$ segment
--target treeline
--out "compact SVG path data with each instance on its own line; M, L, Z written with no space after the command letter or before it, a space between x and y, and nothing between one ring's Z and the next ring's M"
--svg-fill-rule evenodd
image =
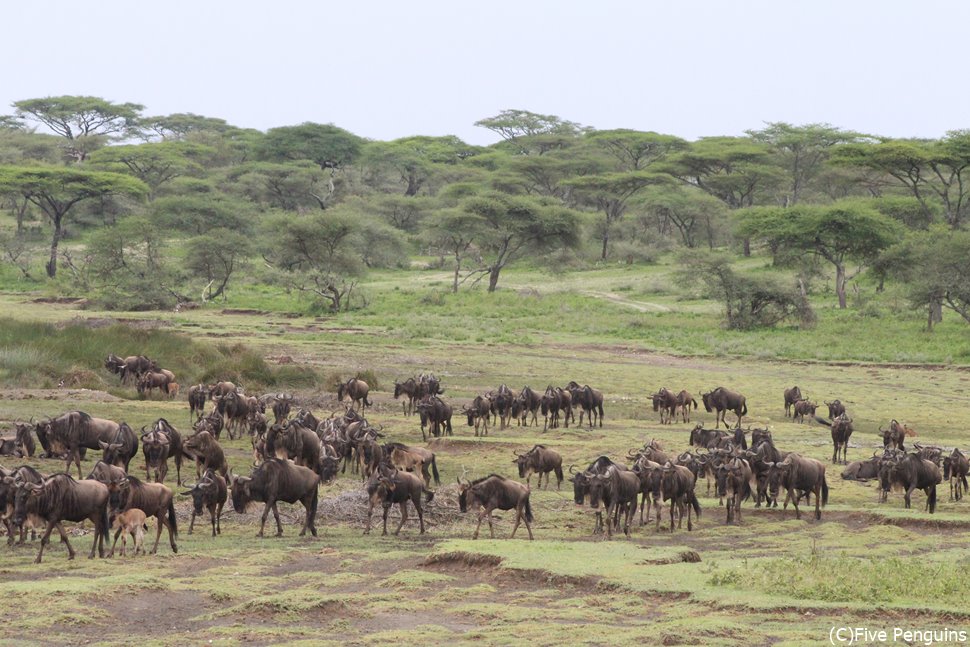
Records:
M703 278L708 291L725 302L729 326L740 328L770 324L792 316L810 318L805 299L820 271L833 272L839 306L846 307L846 284L866 269L879 280L902 281L914 306L925 308L930 327L948 307L970 321L970 239L964 229L968 211L970 131L952 131L940 140L894 140L820 124L769 124L742 137L709 137L690 142L674 136L631 130L598 130L548 115L512 109L475 123L502 137L488 148L469 145L455 137L414 136L386 142L367 140L334 125L308 123L259 131L235 127L220 119L189 114L146 116L143 106L88 97L65 96L15 102L15 114L0 118L0 200L12 223L1 239L3 258L29 280L36 280L41 253L47 279L115 308L157 308L223 296L240 277L312 295L316 307L335 311L352 307L357 283L369 268L404 266L411 255L425 255L452 272L452 289L482 280L494 291L504 267L526 258L562 265L607 261L644 262L671 248L684 248L685 275ZM747 255L753 247L765 248L779 266L795 269L795 286L768 280L741 280L726 256L709 253L720 248Z

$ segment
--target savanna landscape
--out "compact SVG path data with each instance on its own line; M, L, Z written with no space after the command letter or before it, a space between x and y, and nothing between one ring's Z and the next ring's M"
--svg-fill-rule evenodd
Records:
M879 479L847 480L835 463L825 403L839 398L853 423L848 462L884 455L884 431L894 419L910 430L905 444L967 450L970 292L965 194L968 133L955 130L939 140L896 140L819 125L771 124L746 136L685 140L646 131L598 131L556 117L511 110L478 123L503 138L491 147L468 146L456 138L415 137L389 142L366 140L332 125L306 124L258 132L191 114L145 117L141 106L87 97L51 97L15 103L16 113L0 124L0 432L12 439L15 427L78 411L143 430L162 417L186 436L194 433L187 395L191 386L231 380L245 395L284 394L321 420L343 416L350 403L339 400L336 387L357 376L369 383L369 406L360 411L382 440L433 450L440 478L424 508L424 534L412 509L398 536L399 508L392 505L383 537L379 503L368 535L367 477L348 468L318 486L317 536L298 536L306 515L300 503L279 505L284 535L258 537L262 504L237 513L227 501L214 538L205 513L188 534L195 466L189 461L163 478L174 496L178 553L171 551L164 530L156 554L85 559L95 534L91 522L65 524L76 558L53 536L40 564L35 564L40 539L0 547L0 576L8 609L0 640L20 644L393 644L435 641L503 645L525 640L538 644L797 645L828 641L831 627L966 628L970 614L964 573L970 562L968 499L952 500L949 480L939 482L934 512L918 488L908 509L897 487L881 503ZM707 453L689 443L695 424L713 430L716 416L701 407L664 425L651 400L661 387L700 395L721 386L745 394L742 431L769 430L775 447L825 464L828 498L817 521L813 505L759 507L752 492L732 523L702 474L694 485L701 516L671 530L668 501L659 520L596 534L594 508L574 501L572 477L601 455L631 465L630 454L654 440L673 462ZM574 381L603 392L602 425L493 425L480 437L461 412L477 397L506 384L516 395L527 385L539 392ZM510 539L516 511L495 511L494 531L472 540L477 510L459 511L460 482L498 474L520 482L514 458L540 443L560 453L567 480L529 487L533 541L521 526ZM453 407L453 434L428 438L394 395L395 383L431 372L442 382L442 399ZM110 355L149 357L174 375L179 389L142 390L105 368ZM247 430L237 438L220 437L233 484L254 470L254 441ZM19 457L15 446L0 466L29 465L47 476L65 470L64 458ZM818 412L799 421L786 417L783 391L795 385ZM146 464L139 449L128 473L143 480ZM85 476L102 454L92 447L80 465ZM144 544L154 544L157 522L150 517ZM752 460L731 446L731 460Z

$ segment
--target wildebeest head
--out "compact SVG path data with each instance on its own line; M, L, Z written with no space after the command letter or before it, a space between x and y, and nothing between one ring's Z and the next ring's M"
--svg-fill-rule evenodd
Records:
M512 462L517 466L520 479L526 477L526 470L529 466L531 459L530 453L525 454L517 454L515 459Z
M768 463L769 468L767 481L768 485L768 490L771 500L777 500L778 494L784 480L790 475L792 467L791 461L787 459L785 461Z
M612 481L611 477L606 474L596 474L589 477L589 488L590 506L594 508L598 507L601 500L605 501L609 494Z
M719 496L726 496L729 483L733 488L735 482L741 478L743 466L739 459L728 460L718 466L716 473L716 491Z
M251 477L245 477L233 476L231 482L231 496L234 510L238 513L244 513L252 499L249 486L252 479Z
M218 485L216 481L212 476L211 472L207 470L202 479L189 490L182 494L192 496L195 514L202 515L206 499L213 500L217 497Z
M471 486L471 482L464 481L459 477L457 481L459 485L459 495L458 499L460 512L464 513L468 511L468 492Z
M707 393L702 393L701 395L703 403L707 412L713 412L712 405L712 392Z

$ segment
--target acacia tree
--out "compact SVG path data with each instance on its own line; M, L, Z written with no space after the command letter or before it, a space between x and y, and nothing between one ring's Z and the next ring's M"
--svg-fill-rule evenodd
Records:
M602 244L601 259L606 260L608 252L608 247L613 227L625 214L630 200L647 186L670 183L670 176L639 171L638 172L612 173L586 176L565 181L564 184L571 187L573 198L579 202L596 208L604 215L599 230Z
M519 154L527 154L534 152L541 154L560 147L566 141L573 139L584 130L579 124L562 119L554 115L544 115L523 110L510 109L503 111L496 116L478 120L474 125L488 129L497 134L516 149Z
M665 159L670 153L685 149L687 144L683 139L669 135L625 129L614 129L616 130L593 131L584 135L584 141L602 149L616 159L622 170L629 171L643 170L655 162Z
M787 173L788 191L785 199L786 205L794 205L800 203L804 189L822 170L832 151L835 146L860 140L864 135L854 132L841 130L828 124L819 123L796 126L783 122L768 123L764 129L745 131L753 140L768 145L775 153L777 160Z
M488 292L495 292L501 271L510 263L526 254L573 246L578 242L579 219L576 213L557 204L528 198L495 193L470 198L462 204L462 209L476 217L465 222L470 231L480 231L480 247L487 256L486 265L481 271L489 276Z
M897 222L863 202L843 201L826 206L802 205L788 208L766 207L739 212L739 231L742 235L762 238L778 249L813 252L830 263L836 270L835 285L839 308L847 308L846 289L847 282L856 276L884 250L897 241L903 229ZM851 272L846 268L850 262L857 263L857 268Z
M38 122L44 125L56 134L68 140L66 147L68 155L77 162L83 162L90 152L112 139L122 139L136 133L139 116L144 106L132 103L113 103L102 98L86 96L60 96L18 101L13 104L19 117Z
M703 231L706 235L709 248L713 250L715 234L716 222L727 210L723 203L708 195L695 189L671 184L666 184L647 188L638 198L636 209L644 209L659 220L661 230L666 230L666 224L672 225L679 232L683 244L690 249L697 245L697 238Z
M461 283L477 273L473 269L462 280L461 275L463 265L471 255L481 257L474 242L486 232L486 222L479 214L463 209L445 209L436 213L430 220L429 225L422 237L430 242L433 248L441 252L443 256L446 254L454 259L452 292L457 293Z
M89 171L74 167L38 166L28 167L0 166L0 194L18 193L41 210L49 218L53 231L49 260L46 267L48 276L52 278L56 276L58 247L63 235L64 222L71 211L78 203L93 198L103 198L113 195L123 195L142 197L148 194L148 187L138 179L117 173Z
M202 235L185 241L186 253L185 267L190 274L190 278L197 278L205 282L201 295L202 301L213 300L224 294L228 283L233 274L248 262L253 250L250 239L238 232L225 229L213 229Z
M90 165L107 170L129 173L144 182L149 188L148 200L152 201L160 187L176 178L184 175L200 173L203 167L194 160L214 151L206 147L186 142L173 141L171 142L145 143L138 145L123 145L107 147L94 152L88 157Z

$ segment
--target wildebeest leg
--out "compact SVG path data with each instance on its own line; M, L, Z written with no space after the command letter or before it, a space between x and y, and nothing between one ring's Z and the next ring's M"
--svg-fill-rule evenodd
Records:
M55 526L55 522L48 522L47 526L43 535L42 535L40 547L37 557L35 559L35 563L41 563L42 557L46 544L48 543L50 534ZM70 556L69 559L74 559L73 550L70 545L65 534L61 533L62 541L66 543L70 552Z
M911 495L916 490L915 486L910 486L907 490L904 497L905 503L905 508L911 508Z
M479 535L480 529L482 522L485 517L485 510L483 509L478 512L478 519L475 531L473 535L473 539L477 539Z
M261 522L260 529L256 537L264 537L264 529L267 518L273 502L267 501L264 506L264 509L261 516Z
M675 507L672 499L669 506L670 526L670 532L672 533L674 530L674 511Z
M156 554L163 526L168 527L168 524L164 517L164 512L160 512L155 515L156 519L156 538L150 554ZM170 537L171 535L171 528L169 528Z
M223 504L220 503L215 506L215 514L210 508L210 516L215 516L212 522L214 527L214 534L221 534L221 521L220 521Z
M374 502L372 498L369 502L367 517L367 522L363 534L369 534L371 527L372 514L374 507Z
M515 506L516 516L512 531L510 537L510 539L514 538L516 531L520 524L520 522L524 517L524 503L521 502Z
M163 483L167 475L168 468L167 465L167 458L159 467L156 472L156 482Z
M387 536L387 519L391 504L383 501L383 529L382 536Z
M191 535L193 531L194 519L195 521L196 515L194 509L193 509L190 520L190 526L188 530L188 534Z
M491 514L493 510L490 508L486 508L486 517L488 522L490 533L490 537L494 540L494 532L493 519Z
M119 538L122 534L124 532L123 528L119 528L116 532L114 536L114 540L110 551L107 557L113 557L117 542Z
M283 530L277 505L277 501L274 500L272 506L272 510L277 527L277 532L276 536L279 537L283 536Z
M640 526L642 527L644 524L644 508L648 506L648 493L645 491L641 493L640 510ZM649 513L647 516L649 517Z
M418 515L419 521L420 534L425 534L425 527L423 521L423 509L421 505L420 498L420 493L418 493L412 500Z
M787 509L787 505L789 500L791 500L793 504L795 511L796 515L796 519L800 519L800 513L798 505L798 502L800 498L800 495L795 493L792 488L789 488L786 498L784 508Z
M399 524L395 532L395 536L399 535L402 528L407 519L407 500L403 500L399 505L401 512L401 519Z

